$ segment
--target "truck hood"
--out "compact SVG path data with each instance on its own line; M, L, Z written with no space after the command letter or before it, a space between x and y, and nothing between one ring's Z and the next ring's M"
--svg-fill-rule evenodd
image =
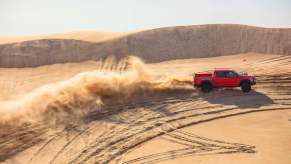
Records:
M255 75L253 74L249 74L244 72L243 74L240 74L240 76L245 77L255 77Z

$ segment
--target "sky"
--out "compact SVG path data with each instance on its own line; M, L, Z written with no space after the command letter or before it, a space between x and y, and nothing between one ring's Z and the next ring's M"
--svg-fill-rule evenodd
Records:
M170 26L210 24L242 24L267 27L291 27L291 0L0 0L0 36L23 35L34 35L55 33L62 32L85 31L126 32Z

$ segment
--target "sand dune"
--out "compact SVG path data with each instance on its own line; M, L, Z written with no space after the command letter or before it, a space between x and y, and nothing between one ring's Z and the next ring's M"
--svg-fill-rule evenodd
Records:
M189 58L217 56L251 52L260 53L291 55L291 29L263 28L240 25L202 25L200 26L193 26L171 27L142 31L96 43L76 40L50 39L30 41L12 44L6 44L0 45L0 67L31 67L58 63L75 62L90 60L96 60L110 56L114 56L117 58L122 58L130 54L141 58L148 62L158 62L175 59L185 59Z
M256 74L258 78L258 84L252 92L245 94L239 89L229 89L217 90L209 94L203 94L196 90L190 89L168 90L164 92L141 92L133 99L119 103L112 95L108 95L103 105L80 117L69 117L74 115L67 115L63 121L52 125L48 119L32 123L28 122L22 125L14 126L1 126L0 141L0 159L6 163L126 163L191 163L195 162L216 164L228 162L240 163L290 163L290 132L291 122L290 86L291 56L249 53L237 55L197 59L174 60L165 62L145 65L147 72L154 77L168 76L173 75L191 78L193 72L212 69L216 67L227 67L236 68ZM16 92L9 91L9 87L0 89L9 97L19 94L25 94L39 87L41 80L42 84L71 79L78 72L97 70L98 62L89 62L70 64L60 64L35 68L15 69L1 68L0 73L9 79L17 81L28 80L27 84L15 84ZM175 85L184 87L191 85L186 81L175 81ZM55 73L55 70L62 70L62 73ZM74 66L80 69L67 69ZM112 79L112 83L118 82Z

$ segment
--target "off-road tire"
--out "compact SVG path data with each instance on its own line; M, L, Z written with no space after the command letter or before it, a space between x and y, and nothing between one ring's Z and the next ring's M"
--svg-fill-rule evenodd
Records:
M241 87L242 91L246 93L246 92L250 92L251 90L251 86L250 82L242 82Z
M213 87L211 83L205 82L207 83L202 83L201 88L202 92L208 93L209 92L213 89Z

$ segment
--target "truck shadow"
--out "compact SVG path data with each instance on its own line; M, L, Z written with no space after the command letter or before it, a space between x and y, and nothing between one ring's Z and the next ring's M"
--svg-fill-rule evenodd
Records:
M200 93L197 94L204 100L212 104L231 105L238 106L236 107L243 108L258 108L262 106L273 104L273 100L269 97L263 93L252 90L251 92L247 93L243 93L241 90L237 89L222 89L220 90L216 90L212 92L207 94L198 92Z

